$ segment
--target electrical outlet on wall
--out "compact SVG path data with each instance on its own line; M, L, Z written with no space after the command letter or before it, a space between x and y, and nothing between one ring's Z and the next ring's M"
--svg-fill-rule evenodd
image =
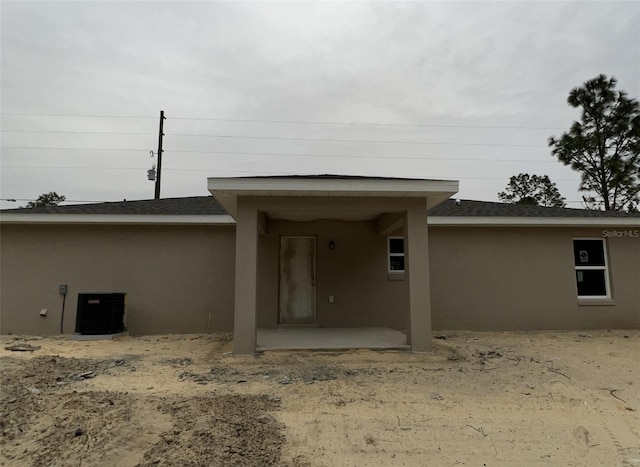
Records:
M334 297L335 296L331 295L329 297L329 303L332 304L334 303Z
M39 316L46 317L48 313L48 309L41 309L39 314L41 315Z

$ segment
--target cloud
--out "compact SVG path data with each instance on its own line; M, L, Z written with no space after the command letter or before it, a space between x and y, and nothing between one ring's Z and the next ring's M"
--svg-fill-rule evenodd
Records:
M150 197L153 189L145 174L152 162L148 152L157 145L158 110L167 111L163 184L163 196L206 194L206 176L282 172L318 173L333 172L371 175L461 178L461 197L494 199L513 173L548 173L568 199L577 199L578 175L551 159L545 139L566 129L578 114L565 104L569 89L600 73L614 75L632 96L640 95L640 10L634 2L320 2L316 3L146 2L2 2L2 25L2 198L32 198L54 189L72 199L130 199ZM429 127L269 124L177 119L181 117L343 122L418 123L428 125L459 125L453 128ZM313 142L179 136L194 134L465 143L460 145ZM143 116L147 119L11 116L6 113ZM469 128L475 126L553 127L558 130ZM126 149L131 151L80 151L72 148ZM9 149L5 147L58 147L71 149ZM217 154L213 151L270 154ZM309 157L315 154L358 157ZM535 146L491 146L487 144L531 145ZM37 133L45 130L71 133Z

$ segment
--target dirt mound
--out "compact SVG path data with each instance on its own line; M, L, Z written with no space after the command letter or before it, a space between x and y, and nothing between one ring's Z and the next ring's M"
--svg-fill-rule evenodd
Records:
M69 465L97 465L104 453L112 453L131 443L127 438L135 440L136 432L140 427L136 419L131 397L115 392L90 392L63 394L42 402L46 408L31 428L29 433L36 433L34 441L13 456L16 461L29 462L34 466Z
M174 420L172 430L161 434L161 440L145 453L144 460L139 466L169 465L195 466L199 465L248 466L262 466L279 464L282 446L285 440L281 432L282 427L273 416L265 413L278 407L280 400L264 396L228 395L213 397L199 397L177 401L168 401L162 405L162 410L171 415Z
M337 365L315 364L317 365L299 364L294 367L291 366L283 368L274 367L262 368L251 370L217 366L210 369L210 371L205 373L197 373L189 371L182 372L179 376L180 381L191 381L201 384L206 384L210 382L225 383L239 383L263 379L277 382L281 384L290 384L296 382L303 382L307 384L312 384L316 382L336 380L339 373L349 374L346 371Z
M99 375L108 373L113 369L122 367L130 370L134 369L126 359L116 359L102 360L67 358L48 356L39 356L28 360L8 358L3 358L1 362L3 369L0 379L0 384L2 388L0 392L0 446L28 430L34 416L45 410L44 395L58 390L62 387L75 382L93 378Z
M107 373L112 369L119 367L125 367L129 370L135 370L131 363L134 357L104 360L56 357L52 356L40 356L27 360L6 358L2 359L2 365L7 369L3 372L1 381L4 391L8 389L20 389L26 385L42 390L54 388L68 384L72 382L92 378Z
M122 377L128 371L135 370L128 359L83 359L42 356L26 360L9 358L1 359L2 368L0 400L0 444L4 461L0 460L0 465L31 465L36 467L62 465L111 465L115 462L124 465L185 465L262 466L280 464L281 450L285 440L281 432L283 427L268 412L278 409L281 400L263 395L198 396L190 398L180 398L150 395L142 396L129 392L87 390L87 384L74 384L81 381L108 376ZM179 366L191 363L177 360L168 363Z

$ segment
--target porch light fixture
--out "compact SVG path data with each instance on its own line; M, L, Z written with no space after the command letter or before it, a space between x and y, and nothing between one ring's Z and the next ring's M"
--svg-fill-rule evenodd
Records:
M329 243L329 249L331 250L335 250L335 246L336 246L334 241L332 240L330 240Z

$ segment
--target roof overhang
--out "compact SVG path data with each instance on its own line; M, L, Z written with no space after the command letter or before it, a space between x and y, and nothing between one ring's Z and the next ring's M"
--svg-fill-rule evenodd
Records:
M233 217L227 214L185 215L139 215L123 214L113 215L79 214L22 214L2 213L0 217L0 224L23 224L58 225L75 224L98 225L236 225ZM537 217L473 216L427 216L427 226L476 227L573 227L614 228L629 228L640 233L640 218L613 218Z
M212 225L235 225L235 220L229 215L214 215L210 214L198 215L169 215L127 214L30 214L24 213L16 214L3 212L0 216L0 223L5 224L78 224L101 225Z
M418 197L427 199L427 207L430 208L449 198L457 192L459 188L458 181L413 179L373 178L314 178L262 177L220 178L208 178L208 189L220 204L233 216L237 216L237 200L239 196L318 197L350 197L411 198Z
M588 227L602 228L625 227L640 229L640 217L634 217L528 217L486 216L428 216L427 223L430 226L455 226L488 227Z

